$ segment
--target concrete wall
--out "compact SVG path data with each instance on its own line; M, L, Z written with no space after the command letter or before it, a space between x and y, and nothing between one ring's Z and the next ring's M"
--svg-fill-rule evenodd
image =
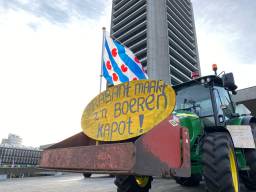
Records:
M148 5L148 13L147 11L148 22L148 65L147 69L149 77L152 79L158 79L163 80L168 83L171 83L171 78L169 72L169 64L170 62L168 48L168 36L167 32L166 9L166 5L165 0L149 0L147 1Z

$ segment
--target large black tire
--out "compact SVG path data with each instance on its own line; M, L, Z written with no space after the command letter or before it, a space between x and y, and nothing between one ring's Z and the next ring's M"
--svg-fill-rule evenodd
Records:
M247 189L254 190L256 190L256 149L245 149L244 152L246 161L250 169L249 171L244 171L240 173L241 178L243 182ZM251 123L252 131L254 138L255 143L256 141L256 123Z
M192 176L187 178L183 177L175 177L176 183L181 185L184 186L188 187L197 186L199 185L202 178L202 176L198 174L194 174L196 175L190 175Z
M88 178L91 177L92 174L90 173L83 173L84 178Z
M148 177L148 182L143 185L139 185L135 178L135 176L116 176L115 183L115 184L117 187L117 192L149 192L149 191L151 187L152 179L153 181L152 177Z
M205 179L207 191L212 192L239 192L240 190L239 182L238 169L234 149L233 143L229 134L220 132L215 132L207 135L204 140L203 149L202 159L203 167L203 175Z

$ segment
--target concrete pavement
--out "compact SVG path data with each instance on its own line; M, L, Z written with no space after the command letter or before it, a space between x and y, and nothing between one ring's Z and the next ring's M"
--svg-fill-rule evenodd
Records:
M85 180L81 174L69 174L67 175L55 176L35 177L16 179L11 179L4 181L0 181L0 192L116 192L116 188L114 184L114 178L110 178L103 175L93 175L92 178L86 178ZM154 179L151 192L182 192L180 191L187 192L204 192L204 185L202 184L198 187L194 188L190 188L182 187L176 184L174 180L168 179L158 179ZM241 191L246 191L245 189Z

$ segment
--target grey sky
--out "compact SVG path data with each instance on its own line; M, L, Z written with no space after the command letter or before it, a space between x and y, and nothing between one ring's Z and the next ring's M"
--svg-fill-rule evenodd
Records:
M255 48L256 42L256 38L255 34L256 28L256 24L255 20L256 16L256 0L192 0L198 33L199 35L202 27L207 31L219 34L226 35L225 45L236 57L241 62L251 64L256 64ZM18 0L0 0L0 6L6 10L12 9L15 10L23 10L29 12L38 17L43 17L49 21L56 24L64 24L69 22L72 17L83 19L98 19L103 13L107 1L97 0ZM28 24L34 31L38 27L38 23L30 23ZM200 36L199 41L200 43Z
M106 5L108 1L96 0L0 0L0 6L5 10L23 10L29 12L38 17L43 17L49 21L56 24L64 24L70 21L71 17L75 17L81 19L98 19L102 15ZM31 25L32 28L35 28L36 25Z
M0 0L0 85L1 89L0 102L0 139L7 137L8 133L13 133L22 137L25 145L37 146L41 144L52 143L56 142L81 131L81 127L80 122L82 113L87 103L99 93L99 81L101 58L102 32L102 27L105 26L109 29L110 22L111 4L109 0Z
M240 62L251 64L256 64L255 48L256 42L256 36L254 35L256 30L256 24L255 20L256 16L256 0L192 0L198 33L199 35L202 27L207 31L218 34L226 35L225 44L226 48L230 50ZM98 19L103 13L107 1L97 0L18 0L0 0L0 6L6 10L12 9L15 10L23 10L29 12L38 17L43 17L49 21L56 24L65 24L69 22L72 17L83 19ZM34 31L38 27L38 23L30 23L28 24ZM202 48L200 46L200 36L199 39L199 53Z
M219 35L223 36L222 42L225 43L226 49L228 49L231 54L232 52L232 57L235 57L239 63L254 64L256 65L256 34L255 36L256 28L256 24L255 20L256 16L256 0L192 0L193 4L197 30L198 34L199 44L199 54L202 48L204 47L200 47L200 36L203 29L203 32L214 33L216 36Z

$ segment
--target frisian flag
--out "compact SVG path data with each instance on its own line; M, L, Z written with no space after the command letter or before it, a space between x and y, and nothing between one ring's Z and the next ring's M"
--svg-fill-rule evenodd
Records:
M103 61L103 65L102 68L103 72L103 76L105 77L109 84L114 85L130 81L144 79L148 79L148 77L141 63L137 57L132 53L133 52L115 40L108 36L105 36L104 39Z

